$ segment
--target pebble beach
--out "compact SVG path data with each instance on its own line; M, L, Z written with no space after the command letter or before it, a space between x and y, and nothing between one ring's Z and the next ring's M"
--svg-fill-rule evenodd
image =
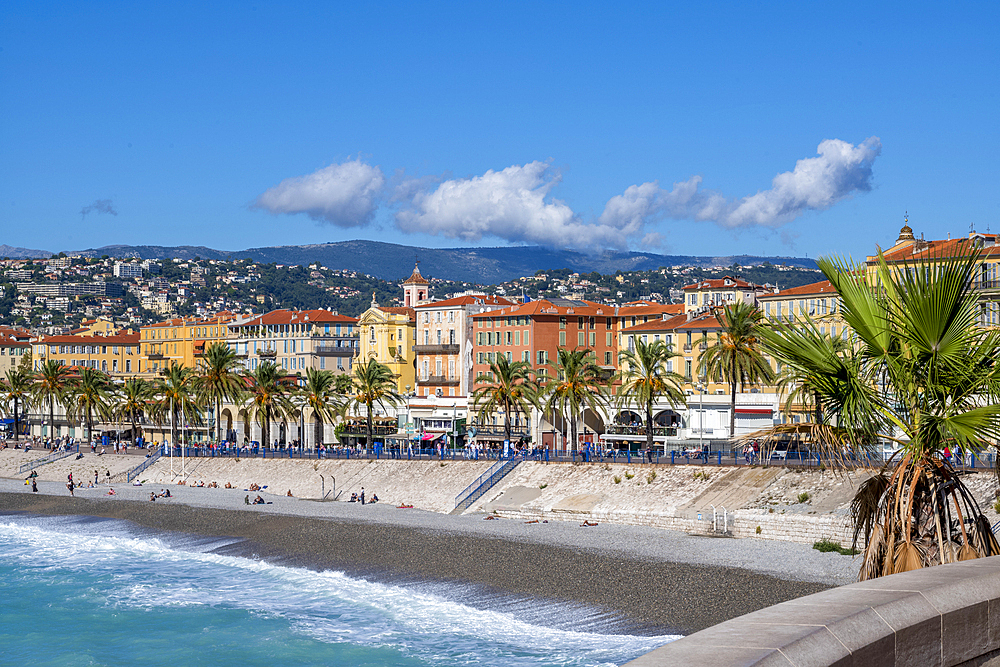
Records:
M249 490L169 487L173 498L149 502L149 495L168 487L115 485L115 496L108 495L108 486L77 490L73 498L61 482L41 481L36 495L18 479L0 479L0 512L91 516L126 520L150 530L232 538L226 553L319 570L335 570L380 581L453 583L474 587L478 596L507 595L583 604L603 610L638 632L686 634L763 607L855 580L858 565L855 558L813 550L809 545L758 539L711 538L644 526L603 524L588 527L569 521L528 523L515 519L486 520L486 514L450 515L416 509L401 509L392 505L321 501L266 494L267 505L244 505Z

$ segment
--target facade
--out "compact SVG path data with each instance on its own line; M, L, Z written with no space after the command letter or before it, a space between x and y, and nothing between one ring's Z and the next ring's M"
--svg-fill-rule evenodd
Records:
M371 358L388 366L396 378L397 390L404 394L412 394L415 390L416 364L414 348L415 340L415 313L412 307L384 307L377 304L373 296L371 306L361 316L358 321L359 333L359 353L356 362L367 363Z
M757 296L766 293L766 288L748 282L739 278L729 276L719 279L707 279L684 286L684 305L687 312L698 311L706 308L722 306L737 301L743 301L747 303L755 303Z
M0 331L0 378L5 378L8 371L20 366L26 355L30 354L32 350L32 345L26 339Z
M416 363L416 396L469 396L472 390L474 344L472 315L515 304L510 300L500 297L472 294L441 301L426 303L415 308L416 341L414 348Z
M358 319L321 309L309 310L283 310L274 311L249 319L231 322L228 326L227 343L238 355L244 358L247 371L254 371L263 360L273 361L281 368L293 373L305 374L307 369L326 370L336 373L350 373L359 348Z
M222 312L210 318L203 319L193 318L175 318L159 323L142 327L140 331L140 353L138 374L153 375L173 365L179 365L193 369L208 343L225 341L228 336L228 325L237 319L233 313Z
M138 373L141 356L139 351L140 341L140 333L127 331L110 335L92 335L85 332L78 335L51 336L45 337L33 343L32 365L37 371L46 361L54 360L65 366L74 367L90 367L118 377L132 376Z
M837 292L829 281L826 280L811 284L783 290L758 297L759 305L766 320L793 322L807 318L813 320L822 333L829 333L833 336L848 336L840 310L840 302Z

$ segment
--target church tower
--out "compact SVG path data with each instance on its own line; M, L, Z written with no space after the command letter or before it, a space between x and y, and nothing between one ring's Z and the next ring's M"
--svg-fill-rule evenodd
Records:
M419 262L417 262L411 276L403 282L404 300L404 306L412 308L429 299L429 283L421 274L419 270Z

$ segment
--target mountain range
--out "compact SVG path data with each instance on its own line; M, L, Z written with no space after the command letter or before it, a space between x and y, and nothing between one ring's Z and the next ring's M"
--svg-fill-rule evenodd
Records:
M421 273L426 277L486 284L496 284L545 270L568 268L582 273L596 271L603 274L613 274L618 271L652 270L664 266L687 266L704 267L759 264L766 263L816 269L815 261L808 258L750 256L745 255L710 257L610 251L594 254L532 246L479 248L427 248L364 240L354 240L333 243L253 248L239 251L223 251L201 246L141 246L113 245L66 253L90 257L110 256L120 258L163 259L211 259L222 260L251 259L258 262L291 265L307 265L317 262L329 268L353 270L387 280L399 280L411 275L415 261L419 260ZM50 253L0 246L0 257L45 257Z

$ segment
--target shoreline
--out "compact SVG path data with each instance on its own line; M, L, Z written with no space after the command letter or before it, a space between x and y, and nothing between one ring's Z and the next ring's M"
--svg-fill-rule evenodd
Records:
M772 604L823 590L842 581L798 581L739 567L678 561L683 554L647 549L651 531L664 537L682 539L668 531L609 525L583 529L572 524L528 526L513 520L484 521L482 516L451 517L381 506L360 507L293 499L278 504L237 509L232 503L242 503L243 490L226 494L198 489L177 489L186 500L154 503L141 499L152 487L121 487L121 494L112 498L102 495L107 489L77 490L78 496L33 494L4 483L0 487L0 512L7 514L73 515L125 520L151 530L239 539L219 552L229 555L257 558L277 564L320 570L339 570L353 576L402 585L419 582L473 585L487 595L497 594L588 605L619 617L637 634L687 634ZM711 550L731 548L736 539L686 538ZM60 493L55 483L44 483L43 492ZM340 516L316 516L324 510L336 510ZM475 606L475 598L462 601ZM767 551L767 544L753 545Z

